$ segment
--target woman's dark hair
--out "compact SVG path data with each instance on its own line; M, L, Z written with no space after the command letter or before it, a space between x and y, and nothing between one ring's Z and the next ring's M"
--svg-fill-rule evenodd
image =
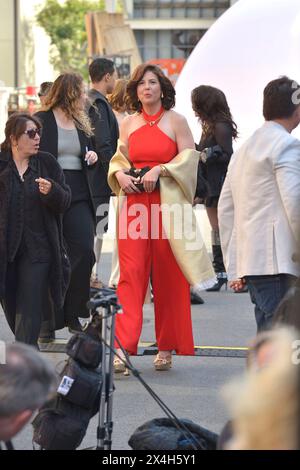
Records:
M206 136L214 134L216 124L219 122L227 122L232 127L232 135L234 139L238 136L237 126L232 117L225 94L217 88L205 85L201 85L192 91L192 106L195 113L200 118L202 122L204 135Z
M147 72L149 71L155 74L159 81L162 91L162 105L165 110L169 110L175 106L175 97L176 93L174 88L170 80L166 77L161 69L157 66L149 64L142 64L135 69L129 82L127 86L127 90L126 103L129 110L140 112L142 108L142 104L138 99L137 92L137 88L139 83Z
M15 113L11 115L6 124L5 131L5 141L1 145L1 151L10 151L12 147L11 142L11 136L18 140L26 130L27 122L31 121L35 124L38 129L42 129L42 125L38 118L29 114L25 113Z
M300 92L300 88L296 81L292 80L285 76L284 76L269 82L264 91L263 113L264 117L267 121L278 119L283 119L291 117L300 103L299 96Z

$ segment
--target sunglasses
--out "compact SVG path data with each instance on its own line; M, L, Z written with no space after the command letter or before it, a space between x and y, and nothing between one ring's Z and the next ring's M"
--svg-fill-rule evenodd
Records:
M23 133L25 134L31 139L35 139L36 135L41 136L42 130L40 129L31 129L27 130Z

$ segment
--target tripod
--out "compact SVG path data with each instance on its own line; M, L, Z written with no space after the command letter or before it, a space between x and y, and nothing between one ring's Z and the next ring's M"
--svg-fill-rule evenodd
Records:
M133 366L127 353L122 346L117 338L115 338L115 321L117 312L121 307L118 303L118 299L114 290L106 288L107 289L100 289L98 293L87 304L88 309L97 314L98 309L102 309L104 316L100 313L102 320L102 331L101 338L103 345L102 363L101 368L103 380L100 399L99 416L99 422L97 432L97 445L96 450L111 450L112 446L113 420L112 422L114 382L114 376L113 363L115 354L119 358L144 387L166 415L191 443L192 448L196 451L199 447L199 442L197 439L185 425L167 406L143 379L137 369ZM125 359L117 354L114 348L114 339L124 354Z
M96 450L111 450L112 444L113 423L112 419L113 405L114 379L113 363L114 357L113 347L115 335L115 318L117 313L120 308L117 297L114 290L110 289L100 289L96 296L88 302L87 306L93 316L100 310L99 314L102 320L101 339L103 344L102 349L102 361L101 365L102 383L99 408L99 419L97 433L97 445Z

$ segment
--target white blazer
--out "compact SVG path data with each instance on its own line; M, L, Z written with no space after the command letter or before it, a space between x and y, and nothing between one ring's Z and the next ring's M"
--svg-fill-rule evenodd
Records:
M300 142L290 134L279 124L269 120L251 136L232 156L218 205L218 212L221 242L225 264L229 279L233 280L248 275L273 275L281 273L300 275L300 269L296 257L300 247Z

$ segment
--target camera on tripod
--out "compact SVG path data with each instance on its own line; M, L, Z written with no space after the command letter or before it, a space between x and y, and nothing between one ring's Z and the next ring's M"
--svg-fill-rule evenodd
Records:
M119 310L121 308L118 304L118 299L115 290L108 288L103 288L99 290L94 289L95 294L93 298L87 303L87 308L92 311L96 311L99 308L115 307Z
M67 345L66 352L69 357L60 375L61 380L55 397L42 408L33 423L34 432L33 441L45 450L75 450L80 446L85 435L91 418L99 412L100 416L98 434L99 438L98 447L104 449L104 442L111 441L111 435L106 430L105 416L102 411L113 392L113 380L106 364L107 356L106 346L107 342L107 323L109 319L113 322L114 316L120 308L115 291L111 289L100 289L87 305L91 313L91 319L83 332L79 332L72 336ZM110 329L114 336L114 328ZM114 341L112 336L110 342Z

